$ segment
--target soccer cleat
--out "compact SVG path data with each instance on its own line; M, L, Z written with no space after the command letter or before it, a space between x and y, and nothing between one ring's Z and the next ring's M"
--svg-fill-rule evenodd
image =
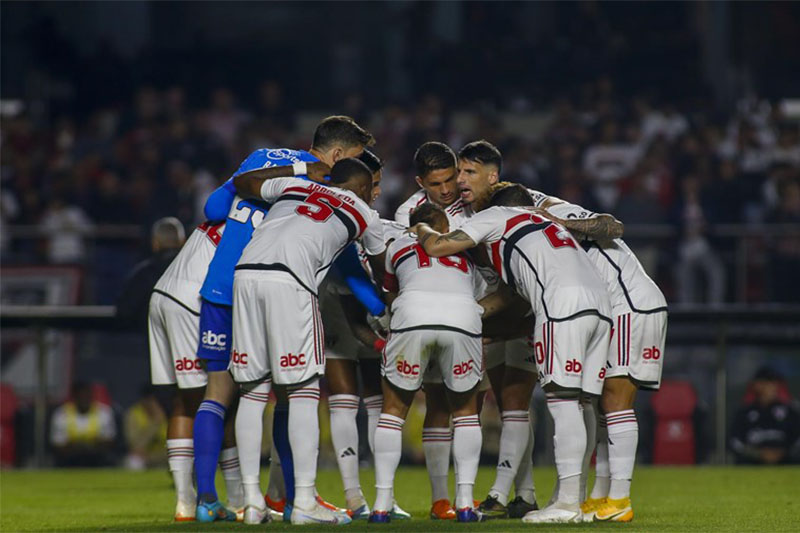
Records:
M244 520L244 514L245 508L243 507L239 507L241 508L236 508L234 512L236 516L236 521L239 522L243 522ZM231 508L230 503L229 503L228 507Z
M353 520L361 520L369 518L371 514L370 508L366 502L355 509L351 510L348 510L348 513Z
M476 509L469 507L465 507L456 511L456 518L457 522L481 522L485 520L484 516L481 512Z
M436 520L456 520L456 513L451 503L448 499L440 499L433 503L430 514L430 518Z
M175 522L182 522L195 521L196 519L195 510L195 506L193 503L189 503L178 501L176 507L174 518Z
M598 509L604 505L606 501L606 498L593 498L589 497L581 505L581 510L583 514L583 522L591 522L594 520L594 516Z
M263 524L273 521L268 507L260 508L248 504L243 511L243 522L248 525L257 524Z
M508 511L508 518L520 519L528 513L539 509L537 502L529 503L518 495L515 499L508 503L507 507Z
M335 513L346 516L346 517L350 518L352 512L349 510L344 508L340 508L328 502L323 499L317 494L316 496L316 500L319 505Z
M396 501L393 500L393 504L392 508L390 512L391 518L393 520L409 520L412 518L410 513L404 510L398 505Z
M321 505L317 502L312 509L305 510L298 507L293 507L290 518L292 525L307 524L318 524L341 525L347 524L351 522L350 517L345 514L336 512Z
M632 521L634 515L630 498L626 497L627 498L617 499L606 498L605 502L596 511L594 515L594 521L627 522Z
M486 520L508 518L509 514L508 508L498 501L497 497L489 495L485 500L478 505L478 510L482 513Z
M368 515L368 523L391 523L391 513L384 511L374 511Z
M283 498L276 500L271 499L269 495L265 495L264 499L267 507L279 513L283 513L286 502L286 498Z
M579 523L583 521L582 514L580 507L577 503L572 505L556 502L555 504L548 506L541 510L531 511L522 518L522 522L535 524L540 523Z
M287 502L284 506L284 509L281 515L282 519L283 522L287 522L287 523L291 521L291 517L293 510L293 505Z
M236 514L225 507L217 500L213 502L199 502L196 508L196 520L200 522L227 521L236 521Z

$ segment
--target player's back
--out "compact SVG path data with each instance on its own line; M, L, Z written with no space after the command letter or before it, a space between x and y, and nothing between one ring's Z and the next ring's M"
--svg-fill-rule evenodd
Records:
M191 234L178 254L155 285L154 290L158 291L171 297L196 312L200 312L200 289L205 279L209 265L225 230L225 222L216 224L205 222L197 227Z
M411 213L418 207L428 201L428 197L425 189L420 189L409 197L406 201L396 209L394 221L406 227L409 226L409 221ZM469 217L469 207L459 198L448 206L443 208L447 217L451 229L456 229Z
M386 257L387 288L398 290L399 295L392 305L392 329L417 328L421 326L447 326L475 334L481 332L480 307L475 301L476 295L482 292L484 282L472 263L465 254L436 258L428 256L413 236L401 235L388 246ZM391 286L396 280L396 288Z

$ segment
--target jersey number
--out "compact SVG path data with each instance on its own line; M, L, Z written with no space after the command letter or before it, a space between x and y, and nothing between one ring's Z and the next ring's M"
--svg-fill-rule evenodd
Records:
M465 273L468 273L468 263L466 258L459 256L448 256L437 258L438 262L444 266L458 269ZM431 258L424 250L421 245L417 244L413 248L417 258L419 268L426 268L431 266Z
M549 221L536 215L531 215L531 220L538 225L539 224L549 224L543 231L543 233L554 248L568 247L577 248L577 247L573 239L568 234L565 239L559 236L560 228Z
M343 201L335 197L319 192L313 192L305 199L305 203L311 205L302 205L296 208L296 213L306 216L317 222L324 222L329 219L332 214L334 209L339 208L343 205Z
M255 210L245 205L243 200L240 203L234 211L230 213L228 218L241 223L247 223L249 219L254 229L261 223L265 216L264 212L259 210Z

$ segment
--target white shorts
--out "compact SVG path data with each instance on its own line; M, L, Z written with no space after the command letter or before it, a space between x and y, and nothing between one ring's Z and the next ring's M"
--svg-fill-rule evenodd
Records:
M584 315L567 321L551 322L538 319L534 337L535 343L534 347L540 383L543 387L551 382L564 388L581 390L588 394L601 395L606 371L605 367L611 332L611 324L595 315Z
M529 336L489 344L486 348L486 369L492 369L504 363L506 366L533 373L536 373L537 369L536 365L532 338Z
M324 374L324 334L316 296L312 294L299 285L290 274L279 272L259 272L237 271L234 278L233 334L230 368L234 381L241 383L262 381L270 376L274 385L290 385L302 383Z
M203 387L207 385L207 376L202 366L202 361L196 357L199 335L199 316L167 296L159 293L153 293L150 299L148 321L151 373L151 381L153 385L165 385L176 384L181 389L187 389Z
M390 333L383 357L382 374L391 383L400 389L412 391L420 389L423 381L434 383L441 382L450 390L456 392L465 392L471 390L480 382L483 375L483 361L481 335L471 336L462 332L443 329L419 329Z
M628 376L641 388L657 390L660 386L663 364L667 327L667 311L648 314L636 313L627 313L614 316L614 328L608 358L606 377Z
M378 359L380 354L364 346L353 334L340 301L340 296L329 291L321 291L320 296L320 305L325 336L325 359L342 359L356 362L360 359Z

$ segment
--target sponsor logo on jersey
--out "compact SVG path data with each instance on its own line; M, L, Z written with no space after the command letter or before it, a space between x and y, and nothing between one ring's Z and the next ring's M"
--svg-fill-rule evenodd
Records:
M281 368L287 368L292 369L298 366L302 366L306 364L306 357L304 353L299 354L295 355L295 354L290 353L280 357L279 363Z
M647 360L656 360L660 359L661 355L660 350L655 346L651 346L653 347L643 349L642 359Z
M232 360L234 364L247 365L248 353L240 353L233 349L232 356Z
M227 340L227 334L215 334L212 330L208 330L203 332L202 336L201 341L204 347L216 350L221 350L225 349Z
M580 361L575 359L567 361L565 368L566 372L573 373L581 373L582 369L582 365Z
M420 370L420 365L416 364L412 365L405 360L401 355L397 361L396 365L396 369L398 373L404 376L419 376Z
M194 359L190 359L186 357L180 359L175 362L175 370L180 372L189 371L199 370L203 370L203 362L200 358Z
M457 377L462 377L466 375L473 370L474 364L475 363L471 360L460 363L458 363L453 366L453 375Z
M598 377L600 380L604 380L606 375L606 368L602 368L599 373Z

